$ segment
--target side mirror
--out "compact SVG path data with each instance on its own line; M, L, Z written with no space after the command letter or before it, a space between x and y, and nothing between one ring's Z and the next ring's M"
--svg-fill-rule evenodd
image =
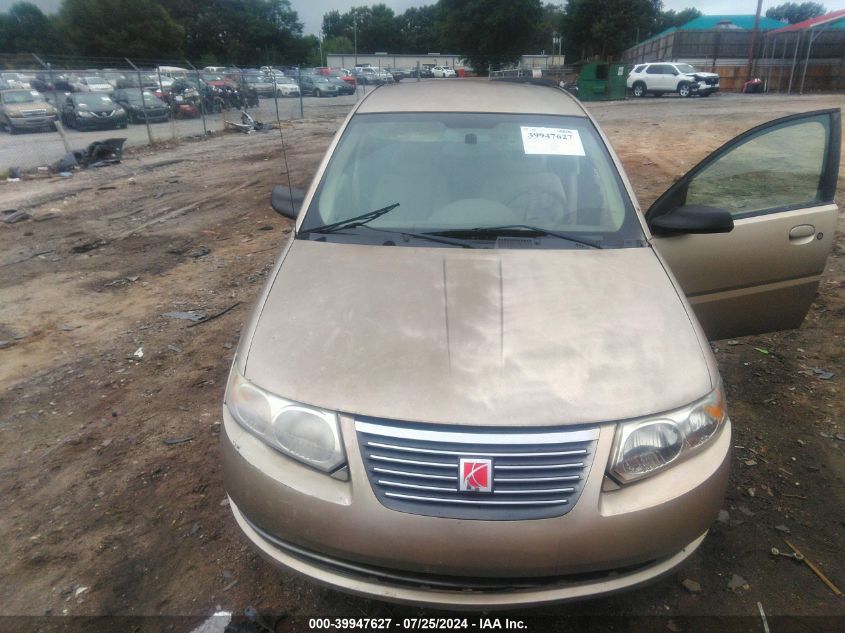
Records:
M723 209L701 205L690 205L675 208L666 213L651 220L648 225L654 233L666 235L679 234L687 234L726 233L732 231L734 227L733 218L729 212Z
M304 190L291 188L280 185L273 188L271 196L271 206L279 214L292 219L296 219L301 209L305 194Z

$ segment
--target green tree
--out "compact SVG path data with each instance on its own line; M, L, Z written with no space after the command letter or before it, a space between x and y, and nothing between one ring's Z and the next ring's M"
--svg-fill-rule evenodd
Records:
M823 15L827 12L825 7L821 3L813 2L793 3L795 2L787 2L771 8L767 10L766 17L782 21L786 21L792 24Z
M600 58L605 59L616 58L625 50L636 43L638 33L640 38L657 32L659 14L662 6L661 0L568 0L564 22L564 41L568 51L577 58L586 59Z
M157 0L134 0L130 3L119 0L64 0L60 10L59 19L63 37L70 43L77 54L87 56L101 56L147 58L178 58L181 54L183 30L172 18L166 9Z
M324 39L322 46L323 53L324 55L333 54L350 54L354 52L353 42L347 36L335 36Z
M477 72L486 72L489 66L497 67L517 61L525 51L543 14L540 0L440 0L439 5L444 14L443 43L450 48L450 52L456 52L464 56Z
M397 21L402 44L399 52L410 53L441 52L442 46L441 30L442 26L442 15L438 5L428 5L419 7L411 7L397 17Z
M207 59L212 57L226 63L241 65L257 65L289 62L309 56L313 41L304 39L302 35L303 26L288 0L161 0L175 20L184 29L184 54L191 59Z
M43 13L40 8L29 2L17 2L9 9L8 13L0 14L0 51L7 53L57 53L66 52L60 42L54 22Z
M660 32L669 28L682 26L690 21L703 15L702 12L694 8L687 8L677 12L673 10L661 11L658 17L658 21L656 31ZM648 36L653 35L651 32ZM640 39L646 39L644 37Z
M524 53L539 54L545 51L546 54L557 54L558 49L557 45L553 45L553 37L557 34L561 34L561 25L565 14L563 6L550 3L542 5L542 17L536 25L531 39Z
M342 14L335 10L324 14L322 29L323 34L326 38L345 37L354 42L357 38L357 48L360 53L372 53L380 51L398 52L403 46L402 35L400 31L400 23L393 10L382 3L371 6L352 7L348 12Z

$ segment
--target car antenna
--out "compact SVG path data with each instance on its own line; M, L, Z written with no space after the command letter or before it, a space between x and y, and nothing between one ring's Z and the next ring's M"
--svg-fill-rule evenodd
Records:
M275 72L272 75L273 80L275 109L276 115L277 127L280 134L285 170L288 180L288 188L290 199L291 209L294 209L294 202L292 190L291 178L286 153L286 149L279 112L278 101L278 90Z

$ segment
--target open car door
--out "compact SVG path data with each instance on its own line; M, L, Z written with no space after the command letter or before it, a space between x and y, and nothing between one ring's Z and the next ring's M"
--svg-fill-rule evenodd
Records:
M718 339L799 327L813 301L835 234L838 212L834 199L839 167L841 135L841 110L831 109L788 116L764 124L743 133L716 150L667 190L645 213L657 249L681 285L709 339Z

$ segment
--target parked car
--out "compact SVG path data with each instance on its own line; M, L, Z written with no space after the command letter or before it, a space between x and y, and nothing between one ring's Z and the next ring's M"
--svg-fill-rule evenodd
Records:
M299 86L303 95L312 95L318 97L337 96L340 94L338 85L330 81L329 78L321 75L301 75Z
M335 76L348 84L354 88L358 87L356 77L352 73L352 72L344 68L336 69L334 77Z
M0 78L8 85L10 89L31 89L31 81L24 76L16 72L0 72Z
M382 71L390 74L395 82L399 82L400 81L407 76L405 71L401 69L389 66L382 67Z
M442 66L434 66L432 69L432 76L437 78L441 78L456 77L457 75L454 69L448 67Z
M128 79L127 74L117 71L104 71L99 74L104 80L114 88L121 87L117 84L120 82L124 82ZM137 73L134 73L133 79L137 84Z
M112 100L111 96L107 93L85 92L78 92L67 96L60 112L62 123L69 127L81 130L127 128L127 115L125 110Z
M432 71L433 65L420 65L420 78L433 78L434 76Z
M275 78L276 86L279 92L279 96L286 97L299 97L301 93L300 88L296 81L293 77L283 76L279 76Z
M247 74L242 76L241 79L247 88L250 88L256 91L259 96L272 97L278 90L278 89L271 76L269 76L262 74Z
M296 224L240 339L224 399L221 440L224 481L234 518L253 545L269 560L336 588L380 599L451 608L510 608L584 598L630 588L668 574L697 550L722 506L734 450L724 387L708 340L798 327L813 300L836 232L840 109L792 115L756 127L720 147L670 187L643 215L612 148L577 99L553 87L492 81L488 82L408 82L360 101L340 129L307 194L295 197L286 186L274 189L272 205Z
M170 109L169 105L157 97L152 92L145 90L143 94L143 101L139 88L115 90L112 96L113 100L125 110L130 123L143 123L148 122L152 123L169 121L170 115Z
M682 97L697 95L706 97L715 92L719 89L719 74L698 71L687 63L668 63L668 62L640 64L635 66L629 74L627 80L627 85L634 97L642 97L649 93L659 96L666 93L676 93Z
M345 95L350 95L355 94L355 87L346 82L341 79L336 77L331 76L326 78L330 84L335 86L337 90L337 94L340 96Z
M377 68L369 66L360 66L353 69L354 76L357 82L367 85L380 85L393 82L393 77L388 73L382 72Z
M115 89L108 81L101 77L97 76L86 76L79 79L80 91L102 93L110 93Z
M55 122L57 118L57 112L55 108L45 101L38 91L19 89L0 90L0 127L7 132L14 134L30 130L56 130Z

